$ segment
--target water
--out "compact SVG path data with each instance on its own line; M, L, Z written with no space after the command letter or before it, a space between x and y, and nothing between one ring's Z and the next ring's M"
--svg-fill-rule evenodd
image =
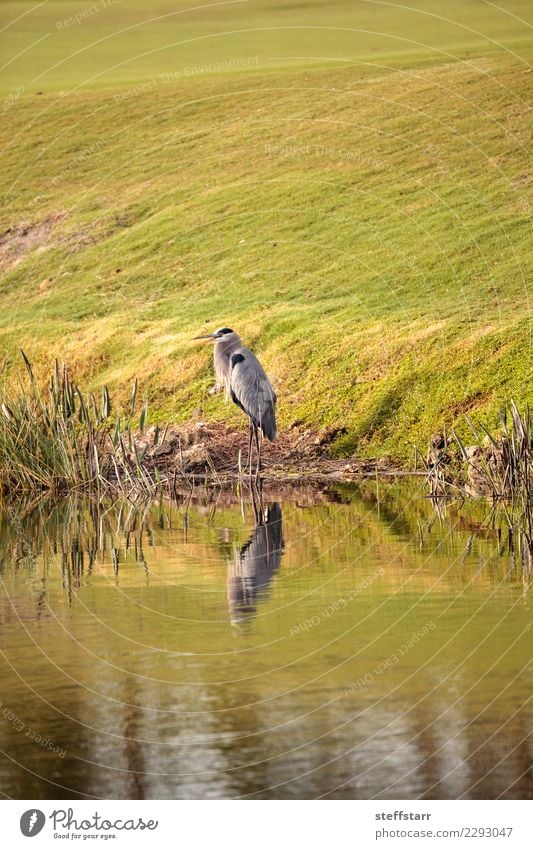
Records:
M360 488L338 487L327 493L291 490L254 505L249 494L222 493L212 502L203 494L180 506L156 505L140 513L127 504L97 508L80 502L5 511L1 528L0 787L12 798L532 798L530 576L521 559L509 551L505 535L486 522L488 507L483 503L448 505L440 517L416 483L363 483Z

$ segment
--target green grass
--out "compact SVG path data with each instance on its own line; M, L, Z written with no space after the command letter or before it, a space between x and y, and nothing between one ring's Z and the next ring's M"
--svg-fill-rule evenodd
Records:
M164 73L186 77L200 68L202 76L218 69L207 67L218 62L234 63L233 70L239 70L239 59L258 63L262 71L280 66L288 68L320 60L377 62L426 55L443 61L452 60L461 52L491 48L523 54L529 34L527 21L531 18L530 0L511 0L493 5L477 0L412 0L404 4L378 0L221 0L211 3L204 0L158 0L148 5L142 0L52 0L38 4L17 0L2 0L0 7L0 29L7 67L0 74L0 89L8 92L22 85L28 90L69 90L79 87L108 87L145 81Z
M227 418L243 426L242 414L206 394L211 382L209 351L189 341L202 329L232 325L258 353L277 386L281 428L298 419L308 426L345 425L347 432L337 445L338 452L390 457L404 464L435 429L464 421L463 413L493 428L499 408L513 398L519 406L531 399L529 302L528 103L533 77L527 64L527 3L506 3L507 14L483 3L417 3L424 14L381 3L247 3L179 16L107 37L142 20L144 4L134 2L103 9L65 31L54 31L55 21L88 6L68 2L47 4L6 30L7 56L51 32L4 71L0 84L6 95L0 138L2 149L0 232L45 223L30 245L19 235L19 254L0 247L0 349L8 381L21 345L43 375L56 357L69 363L76 381L93 388L105 383L126 402L136 375L154 420L183 421L199 410L206 419ZM6 22L29 8L29 4L7 2L0 9ZM152 15L186 7L160 0ZM314 26L346 27L342 30L301 29Z

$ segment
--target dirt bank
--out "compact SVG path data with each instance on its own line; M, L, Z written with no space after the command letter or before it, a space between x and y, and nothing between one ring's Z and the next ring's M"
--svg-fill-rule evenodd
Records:
M238 431L228 429L225 425L217 423L210 424L200 421L184 427L151 428L143 435L137 435L136 442L137 449L142 457L142 464L150 473L156 470L167 479L192 478L213 481L229 481L239 477L239 461L243 468L247 460L248 436L246 430ZM319 431L304 430L294 427L280 435L274 444L264 439L262 453L262 478L288 481L307 480L351 480L376 475L403 474L383 461L334 458L331 454L331 446L340 431L332 428Z

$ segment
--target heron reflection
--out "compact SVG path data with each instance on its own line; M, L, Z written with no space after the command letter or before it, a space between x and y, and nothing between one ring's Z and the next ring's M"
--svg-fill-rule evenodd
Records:
M238 624L252 618L256 614L258 602L266 597L271 580L279 568L283 550L282 513L280 505L276 502L264 510L260 501L258 506L254 501L254 509L256 526L250 538L235 555L234 560L228 565L227 586L228 605L232 624Z

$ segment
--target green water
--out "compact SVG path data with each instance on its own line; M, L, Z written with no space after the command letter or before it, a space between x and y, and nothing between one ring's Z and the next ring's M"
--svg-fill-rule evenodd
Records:
M505 531L487 521L487 504L448 505L440 517L416 483L366 484L358 488L339 487L325 494L294 490L254 505L249 494L219 493L213 501L201 493L186 505L154 505L139 512L129 505L96 507L73 502L36 509L6 508L1 523L0 790L11 798L529 798L533 797L531 721L531 594L529 566L509 545Z

